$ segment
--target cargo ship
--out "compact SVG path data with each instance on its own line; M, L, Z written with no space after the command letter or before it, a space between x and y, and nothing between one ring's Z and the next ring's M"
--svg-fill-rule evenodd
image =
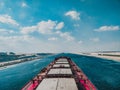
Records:
M97 88L95 86L88 78L83 72L71 59L72 58L66 57L57 57L59 58L55 58L55 60L50 63L47 67L42 69L39 74L38 74L24 86L21 90L97 90Z

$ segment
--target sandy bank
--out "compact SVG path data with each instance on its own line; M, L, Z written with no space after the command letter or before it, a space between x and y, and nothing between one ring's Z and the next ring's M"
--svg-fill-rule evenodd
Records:
M100 58L104 58L109 60L113 60L118 61L120 62L120 57L110 56L104 56L94 55L90 55L88 56L92 56Z
M83 53L85 54L81 53L76 53L82 55L83 55L96 57L100 58L104 58L105 59L119 61L120 63L120 53Z

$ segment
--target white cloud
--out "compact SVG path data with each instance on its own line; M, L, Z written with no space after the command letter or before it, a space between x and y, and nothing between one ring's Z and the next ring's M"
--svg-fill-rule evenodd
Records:
M56 34L57 34L61 37L67 40L68 41L73 41L75 38L72 36L71 36L69 32L63 32L57 31Z
M3 51L11 51L24 53L26 52L30 53L35 52L54 52L52 53L61 52L68 52L77 51L75 50L79 51L78 47L80 46L73 41L74 42L64 42L63 39L59 39L59 41L57 40L54 42L48 42L48 40L46 40L39 38L35 38L27 35L23 35L21 36L0 36L0 50ZM73 47L74 46L76 47ZM33 48L34 47L36 48Z
M55 37L52 37L47 39L50 41L55 41L59 38Z
M78 44L78 42L74 41L66 42L65 43L63 39L56 40L55 42L50 42L50 41L39 38L36 38L31 36L25 35L21 35L23 36L0 36L0 50L3 51L11 51L19 53L31 53L40 52L38 53L43 52L51 52L56 53L65 52L78 53L88 51L104 50L118 50L120 49L119 45L120 47L120 42L118 41L117 43L115 42L106 43L102 44L102 45L98 43L90 45L87 44L89 43L82 45Z
M29 26L21 28L21 32L24 34L26 34L30 33L35 32L35 31L40 33L43 34L52 34L54 30L61 29L63 28L63 22L57 23L57 21L47 20L49 21L42 21L38 23L38 24L33 26Z
M69 11L65 13L65 16L69 16L74 20L80 20L80 13L76 11Z
M94 42L99 42L101 40L98 38L91 38L90 40Z
M13 19L12 18L12 17L6 14L4 15L0 15L0 23L9 24L18 26L19 24Z
M57 31L63 28L64 26L64 22L59 22L59 23L56 21L49 20L47 21L42 21L33 26L21 27L21 33L26 34L33 33L34 32L38 32L42 34L52 34L56 36L57 34L58 36L59 37L63 38L68 41L73 41L75 38L72 36L71 35L69 32L65 32ZM52 37L54 38L50 38L47 40L57 40L58 38Z
M0 36L0 40L13 42L14 41L18 41L16 42L23 41L28 41L33 39L34 38L27 35L22 35L24 36Z
M36 29L37 31L37 27L35 26L32 26L28 27L22 27L21 29L21 33L26 34L34 32Z
M77 42L80 44L82 44L84 42L80 40L80 41Z
M55 21L47 20L49 21L42 21L37 24L38 31L43 34L49 34L53 31L51 30L54 30L56 25L57 25L57 22Z
M13 30L1 29L0 30L0 35L7 35L15 33Z
M21 5L23 7L28 7L28 5L24 2L22 2Z
M120 27L118 26L114 26L110 25L112 26L102 26L99 28L94 30L99 32L106 31L115 31L120 30Z
M64 22L59 22L61 23L57 24L55 29L59 30L63 28L64 26Z
M42 34L49 34L58 35L58 36L63 38L68 41L73 41L74 39L73 35L72 37L69 32L65 32L57 31L63 28L64 26L64 22L59 22L59 23L56 21L49 20L47 21L42 21L33 26L23 27L21 29L21 33L26 34L33 33L34 32L38 32ZM59 38L52 37L54 38L50 38L47 40L56 40Z
M32 42L36 40L32 37L27 35L21 35L19 36L0 36L0 50L3 51L9 51L22 52L27 51L25 52L31 52L35 49L33 49L32 48L33 48L33 44L31 47L31 43L34 43ZM33 50L29 51L31 50L29 49L31 49Z

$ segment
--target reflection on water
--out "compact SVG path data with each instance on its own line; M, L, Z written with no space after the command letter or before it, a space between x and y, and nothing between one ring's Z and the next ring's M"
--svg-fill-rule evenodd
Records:
M99 90L120 90L120 62L116 62L111 60L102 59L93 57L77 55L75 54L58 54L58 55L47 57L43 59L32 61L22 63L11 66L6 68L0 69L0 90L19 90L30 80L44 67L48 65L56 56L69 56L84 72L89 78L96 86Z

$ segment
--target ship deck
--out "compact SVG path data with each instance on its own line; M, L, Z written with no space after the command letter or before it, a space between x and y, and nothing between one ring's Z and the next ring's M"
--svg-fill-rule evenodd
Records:
M63 58L58 58L56 59L51 63L44 69L31 81L21 90L96 90L95 86L90 82L84 74L70 59L71 58L67 58L61 57Z
M51 68L49 72L48 71L48 76L51 75L55 77L55 76L59 75L63 76L62 75L64 76L61 78L47 78L43 79L43 80L38 86L36 89L37 90L78 90L76 83L74 79L75 78L65 78L64 75L72 75L72 73L69 63L68 65L69 61L68 63L67 59L60 59L58 60L57 60L53 66L52 70Z
M37 88L36 90L78 90L76 83L74 79L75 78L45 78Z

